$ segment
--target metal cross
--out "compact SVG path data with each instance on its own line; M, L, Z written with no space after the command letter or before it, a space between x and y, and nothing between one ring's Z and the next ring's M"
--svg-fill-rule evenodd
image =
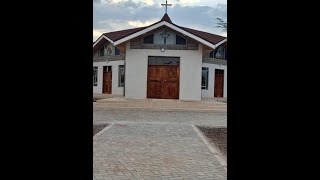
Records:
M166 6L166 10L165 13L167 13L167 6L172 6L172 4L167 4L167 0L166 0L166 4L161 4L161 6Z
M169 34L167 29L163 29L165 30L160 34L164 40L164 44L166 44L166 39L171 35Z

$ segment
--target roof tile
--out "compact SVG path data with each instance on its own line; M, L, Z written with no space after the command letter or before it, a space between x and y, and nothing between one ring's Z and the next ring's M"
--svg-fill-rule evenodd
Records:
M214 34L193 29L179 26L173 23L167 13L165 13L161 20L151 25L144 27L142 27L117 31L106 33L104 33L104 35L113 41L116 41L123 38L142 30L155 24L165 21L178 27L190 33L207 41L213 44L216 44L220 42L225 39L227 38L225 37Z

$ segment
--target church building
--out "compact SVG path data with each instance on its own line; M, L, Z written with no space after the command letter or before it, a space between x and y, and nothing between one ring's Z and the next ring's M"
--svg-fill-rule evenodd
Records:
M140 99L152 98L161 99L177 99L185 101L198 101L204 98L223 97L227 97L227 38L225 37L202 31L180 26L172 22L167 13L165 13L161 20L148 26L105 33L100 36L93 44L93 93L102 93L118 95L122 95L127 98Z

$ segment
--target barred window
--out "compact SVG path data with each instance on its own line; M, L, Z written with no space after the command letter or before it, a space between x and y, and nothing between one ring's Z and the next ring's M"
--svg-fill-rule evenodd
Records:
M207 91L208 87L208 75L209 71L208 73L209 69L206 67L202 67L202 78L201 85L201 89L206 89Z
M118 86L120 87L124 87L125 79L125 69L124 65L119 65L119 85Z
M93 67L93 86L97 86L97 79L98 67Z

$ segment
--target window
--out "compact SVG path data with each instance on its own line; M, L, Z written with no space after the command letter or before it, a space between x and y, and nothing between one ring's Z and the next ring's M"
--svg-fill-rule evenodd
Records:
M175 44L175 37L176 37L175 33L174 33L170 31L166 28L160 30L159 31L154 33L153 42L155 44L162 44L160 45L164 44L173 45Z
M104 56L104 45L99 51L99 55L98 53L99 57Z
M206 89L207 91L208 87L208 75L209 71L208 73L209 69L206 67L202 67L202 78L201 85L201 89Z
M223 75L224 74L224 70L219 69L215 69L215 74L218 75Z
M120 49L119 49L115 47L115 55L120 55Z
M148 65L179 65L179 62L180 58L178 57L170 57L154 56L149 56L148 59Z
M93 67L93 86L97 86L97 79L98 67Z
M113 51L112 53L112 49L109 45L109 47L107 47L107 51L106 54L108 55L112 55Z
M209 54L209 58L213 58L214 56L214 51L211 51Z
M103 72L113 71L112 70L112 66L104 66L103 68Z
M120 87L124 87L125 79L125 69L124 65L119 65L119 85L118 86Z
M186 45L186 39L178 35L176 35L176 44L179 45Z
M143 38L143 43L146 44L153 44L153 34L152 34L150 35L149 35Z
M209 53L209 58L224 59L226 60L227 58L227 53L226 49L222 46L219 46L219 47Z
M215 57L217 59L224 59L224 51L225 51L224 47L220 46L217 48L214 58Z

